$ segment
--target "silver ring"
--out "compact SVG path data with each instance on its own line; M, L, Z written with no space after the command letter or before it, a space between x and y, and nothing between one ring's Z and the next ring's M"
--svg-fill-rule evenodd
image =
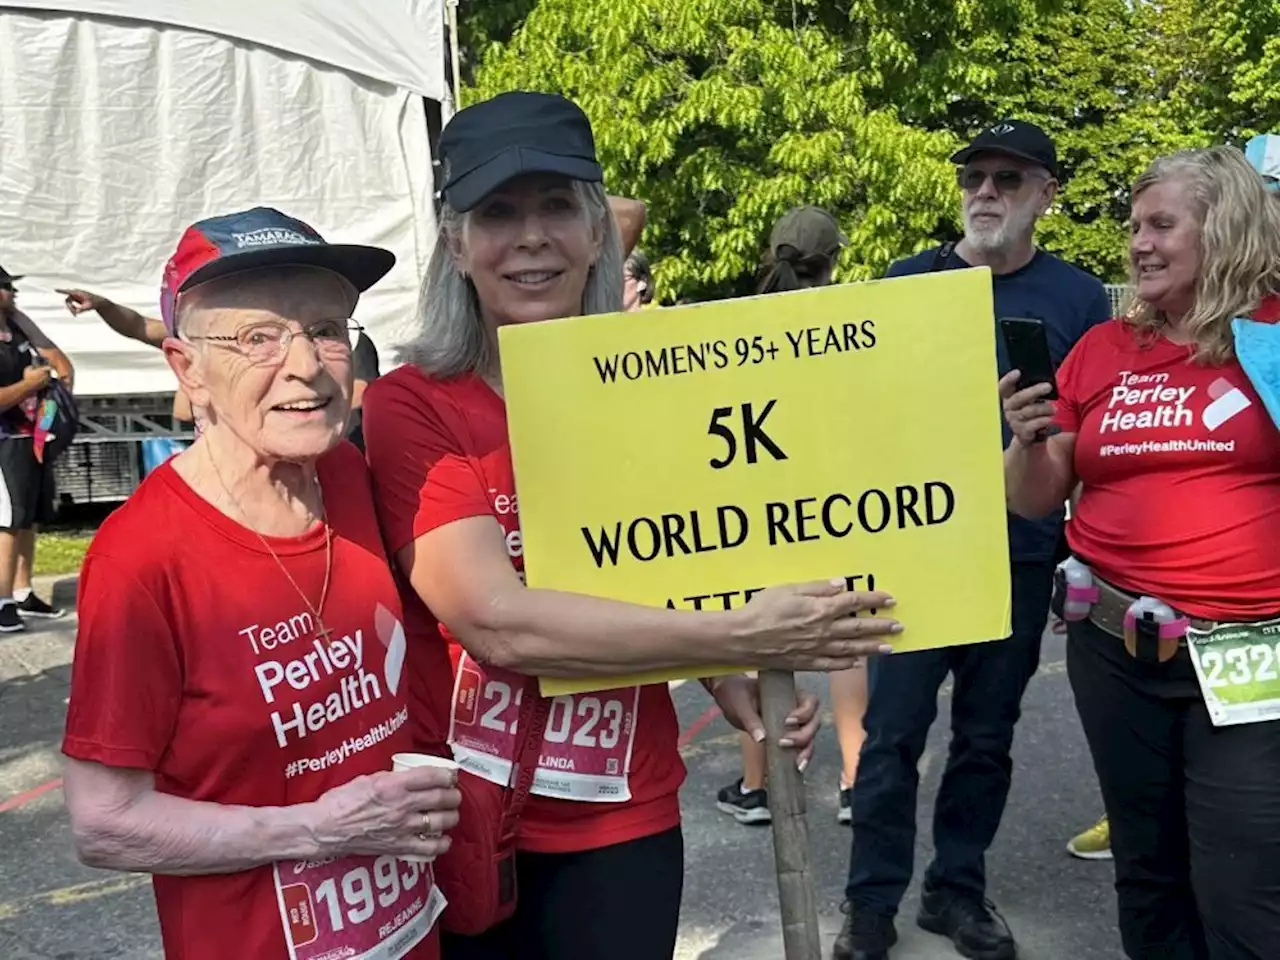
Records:
M425 841L431 838L433 834L430 818L430 812L424 812L422 815L422 826L417 835L419 839Z

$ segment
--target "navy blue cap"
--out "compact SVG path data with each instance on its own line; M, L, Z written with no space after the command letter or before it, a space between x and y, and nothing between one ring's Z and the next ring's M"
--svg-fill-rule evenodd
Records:
M579 181L602 182L604 173L597 160L591 125L583 110L571 101L558 95L520 91L505 93L460 110L444 128L438 145L444 173L443 195L450 208L462 213L474 208L484 197L514 177L534 173L558 174Z
M980 153L1001 153L1032 162L1045 168L1055 179L1060 176L1055 144L1043 129L1030 122L1010 119L1002 121L984 130L965 148L952 156L952 162L961 165Z

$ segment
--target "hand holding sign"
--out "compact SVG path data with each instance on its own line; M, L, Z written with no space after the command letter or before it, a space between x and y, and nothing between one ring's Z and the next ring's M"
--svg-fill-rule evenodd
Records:
M885 640L902 631L902 624L889 618L858 616L864 612L892 607L896 602L888 593L847 590L845 580L831 580L767 589L756 594L741 611L750 633L741 641L742 661L773 669L835 671L851 668L859 659L878 653L891 653L893 648Z

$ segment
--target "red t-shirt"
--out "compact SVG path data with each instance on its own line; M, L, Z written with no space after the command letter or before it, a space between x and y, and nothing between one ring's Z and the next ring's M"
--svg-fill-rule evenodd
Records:
M479 378L471 376L445 381L430 379L414 366L404 366L370 384L364 399L365 446L372 473L375 499L388 551L393 555L425 533L460 519L491 515L501 525L512 565L522 572L524 560L504 401ZM566 852L594 849L658 833L679 824L678 790L686 774L677 749L678 727L668 688L663 684L641 687L638 696L604 699L603 717L598 698L564 699L549 719L539 771L554 765L547 742L594 737L583 722L604 736L610 718L627 720L614 728L610 745L634 729L629 757L610 762L612 773L626 773L631 797L623 802L600 802L531 795L522 815L519 846L534 852ZM451 717L437 705L455 703L452 689L440 686L437 667L446 645L456 670L462 651L457 641L408 587L404 591L414 735L431 743L447 737ZM475 717L499 717L499 727L514 720L516 707L505 705L509 685L497 684L502 700L493 699L486 669L469 661L464 675L475 678L477 698L471 702ZM467 766L455 739L455 755ZM467 696L459 680L460 697Z
M1237 360L1212 368L1192 361L1191 348L1160 337L1146 345L1119 319L1092 328L1077 344L1059 370L1058 423L1065 432L1076 433L1075 468L1084 490L1066 530L1072 550L1102 578L1130 593L1157 597L1196 617L1236 622L1254 621L1280 613L1280 435Z
M281 806L305 803L363 774L390 769L393 752L412 749L402 670L405 645L399 600L375 519L366 467L354 446L344 443L319 461L319 474L332 531L332 582L320 615L330 636L319 637L312 613L258 537L205 502L167 463L153 471L127 503L102 524L81 573L78 630L63 751L70 757L114 767L153 771L158 792L226 805ZM352 936L392 937L417 899L434 908L430 872L392 859L346 858L325 864L283 864L223 875L153 877L166 957L170 960L218 960L230 956L290 960L281 909L287 903L294 926L297 960L307 960L351 943ZM267 539L312 605L318 602L325 577L325 533L321 528L297 538ZM438 931L434 929L407 956L415 960L438 960ZM327 928L344 928L335 940Z

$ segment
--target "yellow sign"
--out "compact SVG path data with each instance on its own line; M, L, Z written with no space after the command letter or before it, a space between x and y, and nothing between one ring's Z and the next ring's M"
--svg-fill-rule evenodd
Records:
M991 278L987 269L970 269L633 314L584 317L500 328L501 357L519 499L527 585L681 609L730 609L769 585L844 576L855 589L887 589L899 602L893 613L906 627L894 647L913 650L984 641L1010 634L1011 600ZM644 676L541 681L547 695L674 679L688 674L665 672Z

